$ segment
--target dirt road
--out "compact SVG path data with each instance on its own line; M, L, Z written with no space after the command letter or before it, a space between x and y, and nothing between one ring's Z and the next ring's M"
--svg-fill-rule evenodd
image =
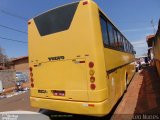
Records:
M30 111L39 111L39 109L33 108L30 106L29 99L29 92L28 92L18 95L8 98L1 99L0 102L0 112L9 111L15 111L19 110Z

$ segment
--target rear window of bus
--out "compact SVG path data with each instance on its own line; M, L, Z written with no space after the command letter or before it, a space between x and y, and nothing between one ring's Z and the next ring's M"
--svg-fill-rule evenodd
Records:
M70 4L60 7L59 7L49 11L34 18L35 23L39 32L41 36L43 36L55 33L69 29L71 23L73 18L78 5L78 2Z

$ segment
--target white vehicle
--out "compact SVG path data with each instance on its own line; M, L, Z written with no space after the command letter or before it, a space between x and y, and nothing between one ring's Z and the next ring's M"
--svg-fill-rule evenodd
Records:
M140 59L141 65L145 65L146 64L144 60L144 58L142 58Z
M2 80L0 80L0 93L3 93L3 89Z
M24 73L20 72L16 72L16 78L18 82L27 82L28 78L27 77Z

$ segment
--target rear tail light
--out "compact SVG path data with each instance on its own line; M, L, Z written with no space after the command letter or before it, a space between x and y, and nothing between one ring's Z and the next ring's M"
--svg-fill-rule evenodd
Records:
M88 3L88 1L84 1L83 4L83 5L87 5Z
M90 77L90 82L93 83L95 82L95 77L91 76L93 77Z
M30 76L33 77L33 73L31 71Z
M28 25L32 24L30 23L32 22L28 21Z
M94 67L94 63L93 62L89 62L89 67L92 68Z
M94 107L96 105L92 104L88 104L89 107Z
M33 78L31 78L31 82L34 82Z
M90 75L93 76L95 72L92 68L89 72Z
M32 82L31 85L32 89L34 86L34 84Z
M30 72L30 77L31 85L32 89L34 86L33 73L32 74L33 68L31 67L29 68Z
M80 61L80 63L85 63L85 61Z
M93 91L96 87L96 85L95 84L91 84L90 87Z
M33 69L32 68L31 66L29 69L31 73Z
M96 86L94 83L95 81L95 76L94 78L95 70L93 69L94 65L94 62L90 61L88 65L89 65L90 71L89 70L90 78L90 83L91 81L90 88L91 90L95 90Z

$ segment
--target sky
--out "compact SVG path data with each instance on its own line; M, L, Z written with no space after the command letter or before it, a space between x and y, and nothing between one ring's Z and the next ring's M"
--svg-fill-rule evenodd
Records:
M158 21L160 17L159 10L160 12L160 0L94 0L99 6L104 13L109 17L116 26L134 46L134 48L137 52L136 56L139 56L144 54L148 52L147 51L146 36L154 33L153 27L151 23L152 19L155 27L156 31L158 26ZM68 3L78 1L76 0L0 0L0 47L4 48L4 53L9 57L17 57L24 56L28 55L28 48L27 41L28 43L27 28L27 21L37 15L48 10ZM23 42L18 42L20 41L25 41ZM12 29L8 29L8 27L10 28ZM14 31L17 30L19 31Z

